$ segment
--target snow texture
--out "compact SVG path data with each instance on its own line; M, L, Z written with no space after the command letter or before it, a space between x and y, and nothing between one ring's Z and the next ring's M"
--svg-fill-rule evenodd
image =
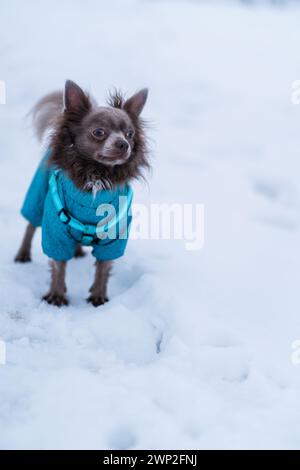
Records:
M300 77L300 10L294 5L283 8L241 6L233 2L114 1L102 3L95 0L32 1L2 0L0 39L1 59L0 78L6 82L7 104L0 106L1 236L0 265L0 338L7 344L7 364L0 366L0 447L4 449L129 449L300 448L300 367L291 363L292 342L300 338L299 281L300 195L299 183L300 107L291 103L292 82ZM74 79L103 102L108 90L115 86L131 93L147 85L151 89L144 115L150 122L153 171L148 184L135 184L135 202L203 203L205 207L205 244L201 251L187 251L183 241L130 241L125 257L116 262L109 288L111 302L97 309L84 302L93 277L93 257L70 261L67 279L71 306L59 309L40 303L49 281L48 261L40 249L40 234L35 238L32 264L18 265L12 263L26 224L18 214L26 189L42 153L24 116L37 99L48 91L61 88L66 78Z

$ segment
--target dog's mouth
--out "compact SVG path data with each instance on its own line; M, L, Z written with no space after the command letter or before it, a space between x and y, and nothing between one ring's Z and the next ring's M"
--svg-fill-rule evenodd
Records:
M95 159L96 161L105 165L110 166L121 165L126 163L130 157L131 153L132 152L128 151L124 154L125 153L116 154L118 153L108 154L104 155L99 153L96 154Z

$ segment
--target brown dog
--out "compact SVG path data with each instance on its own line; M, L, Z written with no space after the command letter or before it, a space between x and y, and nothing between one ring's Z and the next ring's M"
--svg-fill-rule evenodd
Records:
M65 92L55 92L44 97L36 105L33 110L34 123L37 135L41 139L46 131L51 130L49 146L51 153L47 164L49 168L59 169L73 182L77 189L85 193L91 193L95 194L100 191L107 191L127 185L132 179L141 177L143 169L149 167L144 129L145 127L140 115L147 99L148 89L142 90L126 100L117 92L110 96L108 106L98 107L92 99L77 85L71 81L66 81ZM59 306L67 304L65 278L66 260L60 259L51 259L51 284L49 292L42 298L49 303ZM107 301L107 283L112 263L110 259L101 260L97 259L95 279L90 291L90 295L87 300L97 307ZM24 236L23 241L15 260L19 262L26 262L31 260L31 248L32 240L37 224L29 223ZM80 256L84 254L80 245L78 244L73 256Z

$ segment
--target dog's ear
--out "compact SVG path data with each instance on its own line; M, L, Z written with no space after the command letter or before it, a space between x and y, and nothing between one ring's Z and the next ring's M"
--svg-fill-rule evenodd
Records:
M64 100L64 104L65 110L75 113L79 113L88 111L91 107L91 103L88 97L78 85L74 82L70 80L67 80L65 85Z
M141 90L128 99L124 104L124 110L130 115L137 117L140 115L144 107L147 100L148 94L148 89L146 88Z

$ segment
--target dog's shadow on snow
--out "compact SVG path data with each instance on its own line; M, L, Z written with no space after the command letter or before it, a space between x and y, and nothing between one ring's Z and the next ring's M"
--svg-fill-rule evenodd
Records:
M71 297L71 303L74 307L77 305L81 307L85 304L84 299L87 297L89 289L92 284L95 270L93 257L87 252L85 258L73 259L68 263L67 274L67 285L68 291ZM111 275L109 280L108 287L109 297L111 301L120 301L122 302L130 290L134 288L147 273L143 268L126 260L121 259L114 262Z

